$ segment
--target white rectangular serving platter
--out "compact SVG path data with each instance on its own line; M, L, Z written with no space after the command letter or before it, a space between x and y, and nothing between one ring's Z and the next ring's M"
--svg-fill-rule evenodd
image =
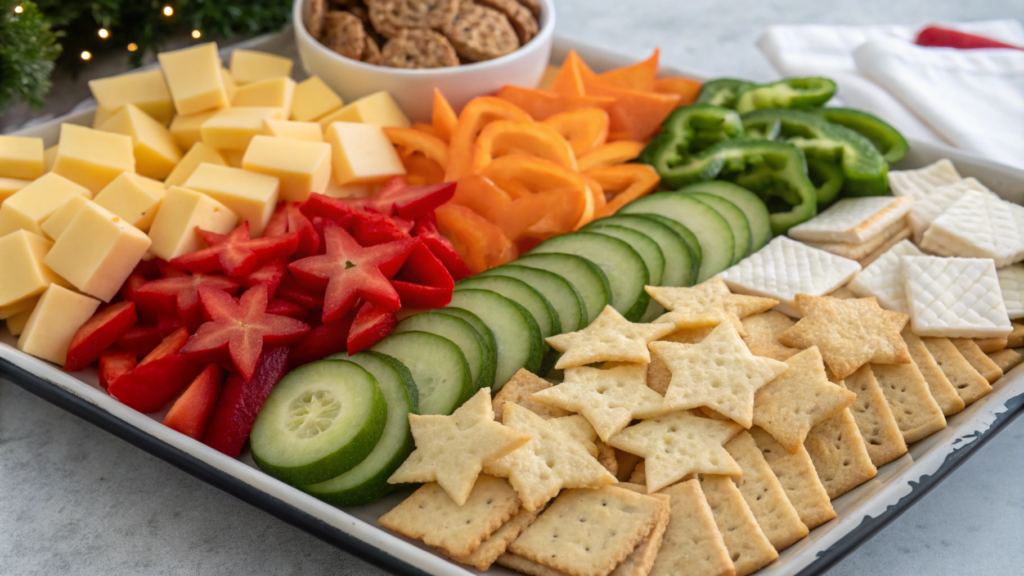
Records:
M400 537L377 526L376 520L412 491L406 487L371 505L340 510L260 472L247 452L235 460L160 424L164 413L144 415L119 403L99 387L95 369L69 374L56 366L17 351L14 339L4 330L0 334L0 375L42 398L93 423L209 483L336 546L392 572L407 574L456 575L477 574L477 570L450 562L421 543ZM911 446L907 455L879 469L877 477L832 502L838 517L812 531L810 535L783 552L776 561L761 570L758 575L815 574L828 568L890 522L966 459L971 453L1003 427L1024 403L1024 365L1016 367L993 385L992 392L962 412L949 418L945 429ZM1004 198L1024 205L1024 172L945 147L912 141L910 154L895 169L920 167L942 158L950 158L963 176L974 176ZM574 48L589 65L600 71L631 63L636 59L569 39L555 38L552 61L559 62ZM299 60L290 29L280 33L257 38L222 51L223 55L238 47L272 52ZM61 121L90 125L93 107L22 130L18 135L43 137L47 147L57 143ZM665 67L661 73L705 80L708 75ZM496 566L489 573L512 575L512 571ZM304 72L296 70L296 79L302 79Z

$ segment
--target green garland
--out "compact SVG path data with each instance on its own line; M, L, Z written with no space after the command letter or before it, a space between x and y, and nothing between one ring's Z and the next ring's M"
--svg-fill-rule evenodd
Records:
M61 46L56 43L57 36L51 29L50 24L32 1L0 0L0 115L18 102L24 101L37 108L43 106L43 99L51 86L50 77L54 68L54 62L61 53Z

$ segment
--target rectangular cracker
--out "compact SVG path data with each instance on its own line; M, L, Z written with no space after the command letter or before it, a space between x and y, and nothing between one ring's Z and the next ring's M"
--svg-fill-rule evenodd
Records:
M755 426L749 431L765 459L785 491L787 497L808 529L812 529L836 517L828 495L816 472L812 461L804 446L800 446L797 452L791 453L764 430Z
M882 391L906 443L910 444L926 437L946 427L946 421L941 409L931 394L922 374L915 363L895 365L872 364L871 369Z
M513 554L573 576L608 576L669 513L669 504L660 499L639 494L613 486L606 486L599 489L575 489L563 491L554 501L508 548Z
M947 417L964 409L965 403L930 353L922 340L907 327L901 334L907 346L913 362L917 366L928 385L931 394L940 408Z
M743 318L741 321L747 335L742 338L754 355L771 358L783 362L801 350L783 345L777 341L778 336L794 325L795 321L785 314L773 310Z
M464 506L458 506L436 482L426 483L392 510L383 515L378 521L381 526L410 538L421 540L428 545L455 556L468 556L514 515L519 511L521 503L515 491L506 480L480 474Z
M906 219L903 218L893 222L874 236L862 242L807 242L809 245L852 260L859 260L872 254L896 236L906 232L901 239L910 236L910 230Z
M873 464L878 467L894 460L907 452L907 447L897 423L879 384L872 371L871 364L862 367L844 380L845 386L858 395L850 409L860 431Z
M936 337L934 338L921 338L927 349L963 401L968 406L987 394L992 390L990 383L967 361L952 342L947 338Z
M658 519L648 535L637 545L633 552L612 571L610 576L648 576L663 545L663 539L670 520L671 508L671 497L663 494L654 494L650 496L663 501L665 513Z
M753 514L739 490L729 476L705 475L700 480L700 485L735 568L735 576L745 576L754 572L778 558L778 553L758 525Z
M525 369L520 369L501 389L494 397L492 401L492 406L495 416L495 421L503 422L503 407L506 402L512 402L528 409L546 419L556 418L571 415L568 411L542 403L531 400L530 396L535 393L551 387L551 383Z
M830 499L835 499L877 475L877 469L872 462L851 410L847 409L813 428L805 442L805 446L814 466L816 472Z
M497 559L497 564L529 576L565 576L565 573L542 565L510 552L506 552Z
M990 354L988 356L1004 373L1007 372L1022 361L1022 357L1021 353L1014 349L1006 349L997 351Z
M1015 348L1024 347L1024 324L1017 322L1011 322L1012 329L1011 334L1007 336L1007 348Z
M867 267L874 262L891 249L895 245L911 236L912 231L909 227L903 229L889 239L873 251L856 261L863 267Z
M796 510L788 499L780 482L766 461L752 436L744 431L727 443L725 448L743 470L742 476L733 478L762 531L779 553L807 535L809 531L801 520Z
M662 546L648 576L724 576L736 574L732 560L698 480L691 479L663 489L660 493L670 496L670 519L663 538Z
M951 338L950 340L968 363L991 384L1002 377L1003 371L993 362L988 357L972 339L956 338Z
M990 354L1007 348L1008 338L1005 337L1001 338L978 338L974 339L975 344L977 344L981 351L987 354Z
M468 555L462 556L446 555L454 561L472 566L482 571L486 571L506 550L509 544L516 539L521 532L534 521L539 514L540 510L529 511L521 508L519 512L497 530L475 550Z

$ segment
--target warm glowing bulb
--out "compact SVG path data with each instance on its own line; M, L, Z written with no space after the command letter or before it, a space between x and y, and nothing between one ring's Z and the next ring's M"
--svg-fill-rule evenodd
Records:
M92 56L90 52L88 51L82 51L80 55L81 59L86 61L90 60Z
M107 39L109 36L109 32L106 28L103 28L99 29L98 34L101 39Z
M163 9L163 14L168 17L172 16L174 13L174 9L170 6L164 6Z
M14 11L16 14L20 14L23 13L24 8L20 5L18 5L14 7Z
M138 46L134 43L130 43L127 47L128 51L133 52L137 50Z
M191 34L193 38L197 39L201 37L201 32L198 30L193 30Z

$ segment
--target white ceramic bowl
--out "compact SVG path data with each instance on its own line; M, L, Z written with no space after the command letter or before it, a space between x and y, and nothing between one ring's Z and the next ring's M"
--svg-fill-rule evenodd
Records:
M539 83L549 62L555 24L554 0L540 0L542 7L539 33L526 44L510 54L491 60L454 67L420 70L408 70L372 65L344 57L327 48L311 36L306 26L307 0L294 0L293 19L297 45L305 71L309 74L318 76L348 103L363 96L382 90L389 92L413 121L429 121L431 115L433 88L438 87L457 112L473 97L493 93L506 84L533 88Z

